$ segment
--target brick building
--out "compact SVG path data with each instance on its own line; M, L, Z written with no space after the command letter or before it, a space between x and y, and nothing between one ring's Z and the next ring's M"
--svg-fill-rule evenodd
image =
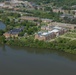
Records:
M48 40L56 38L54 37L58 37L58 36L63 34L66 33L66 29L59 27L57 27L57 26L52 28L54 29L47 32L39 32L35 35L35 39L47 41Z

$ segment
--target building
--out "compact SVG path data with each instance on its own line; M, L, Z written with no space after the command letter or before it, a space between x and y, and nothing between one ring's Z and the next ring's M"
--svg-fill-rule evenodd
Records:
M55 38L55 34L52 32L45 32L43 33L39 33L35 35L35 39L47 41L48 40Z
M39 20L39 18L37 17L25 16L23 16L19 19L24 20L32 21Z
M4 3L0 3L0 7L3 7L4 5Z
M10 38L11 36L12 35L7 32L3 34L5 37L6 38Z
M66 18L70 19L74 19L74 16L69 14L63 14L59 16L61 17L60 18L62 19Z
M54 26L56 26L64 28L67 30L72 30L76 29L76 24L72 24L64 23L56 22L52 22L47 25L52 26L56 27Z
M47 41L47 40L54 39L54 38L59 36L60 35L64 34L66 31L67 30L61 27L56 26L52 28L52 30L44 32L39 32L35 35L35 39Z
M53 21L54 20L48 19L42 19L41 18L42 22L47 23L49 23Z
M18 37L19 33L23 31L24 28L22 27L18 29L14 29L7 32L3 34L5 37L6 38L14 37Z
M11 0L11 3L17 3L19 1L17 0Z
M52 26L41 26L41 30L48 31L52 30Z
M71 11L75 16L76 14L76 10L71 10Z
M53 8L53 12L59 13L60 12L66 14L64 13L68 13L68 10L64 10L60 8Z

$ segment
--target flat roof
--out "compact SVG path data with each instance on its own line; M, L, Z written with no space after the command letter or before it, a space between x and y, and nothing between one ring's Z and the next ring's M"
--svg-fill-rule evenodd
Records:
M54 30L51 31L53 32L59 32L59 30L58 29L54 29Z

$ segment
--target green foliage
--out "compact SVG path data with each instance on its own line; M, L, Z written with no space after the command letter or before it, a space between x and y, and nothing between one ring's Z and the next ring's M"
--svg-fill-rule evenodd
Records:
M18 13L11 13L7 14L9 13L5 14L8 16L12 16L16 18L17 18L22 16Z
M59 22L62 22L72 24L76 24L76 18L74 18L64 17L63 19L59 19L62 21ZM57 21L57 20L56 19L56 21Z
M27 13L32 14L32 16L39 17L40 18L44 18L55 19L55 18L58 19L59 15L60 14L52 12L52 9L50 7L49 12L37 10L35 10L29 11L31 10L25 12L29 12ZM49 7L48 6L48 8L49 8ZM46 10L46 9L45 8L45 10Z
M0 36L2 36L4 32L3 30L0 30Z
M45 7L45 11L51 11L52 13L52 8L50 7Z
M25 32L21 32L20 31L19 36L23 36Z
M32 1L37 3L41 3L41 2L45 4L49 3L53 3L53 5L60 6L68 5L68 6L72 5L76 5L76 0L31 0ZM29 1L31 1L29 0L27 0Z
M19 39L15 40L10 40L6 42L10 45L19 46L35 47L38 48L50 49L63 51L66 52L74 54L76 54L76 40L72 40L64 38L59 38L56 40L51 42L47 42L43 41L35 40L32 38L29 37L24 40L26 41L17 40Z
M6 43L5 38L4 36L0 36L0 44L5 44Z

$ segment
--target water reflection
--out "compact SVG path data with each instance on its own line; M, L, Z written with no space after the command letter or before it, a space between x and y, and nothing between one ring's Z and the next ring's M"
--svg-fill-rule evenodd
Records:
M3 46L0 45L0 75L76 75L76 55L66 54L68 53L61 52L54 50L43 49L31 48L16 47L8 46L7 45Z
M51 54L55 54L59 56L63 57L72 61L76 61L76 55L67 53L60 51L56 50L44 49L31 48L23 47L15 47L11 46L10 48L12 48L14 50L20 51L18 50L22 51L20 50L25 51L32 54L39 54L46 55Z

